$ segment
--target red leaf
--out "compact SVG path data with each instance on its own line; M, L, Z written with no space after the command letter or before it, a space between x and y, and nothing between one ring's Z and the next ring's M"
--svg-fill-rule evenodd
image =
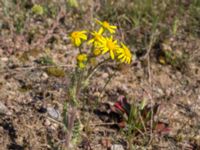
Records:
M116 102L114 105L114 107L115 107L124 113L126 113L126 112L123 108L120 102Z
M126 113L128 116L130 112L130 105L127 101L127 100L125 96L120 96L117 101L114 105L114 107L115 107L123 113Z

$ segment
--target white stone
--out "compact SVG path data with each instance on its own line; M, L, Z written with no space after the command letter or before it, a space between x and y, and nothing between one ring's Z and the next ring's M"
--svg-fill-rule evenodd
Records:
M123 146L119 144L115 144L111 146L111 150L124 150Z

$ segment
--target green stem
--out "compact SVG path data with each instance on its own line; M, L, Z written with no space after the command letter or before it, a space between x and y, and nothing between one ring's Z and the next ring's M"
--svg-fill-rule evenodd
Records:
M109 59L106 59L102 61L98 64L92 69L90 70L92 71L89 71L87 76L86 77L85 81L87 81L93 74L94 73L95 73L97 69L105 63L109 61L111 59L107 58Z
M108 80L106 82L100 94L99 99L101 97L103 92L107 86L111 81L114 76L115 76L116 70L110 75L110 76Z
M80 91L82 87L83 78L83 74L84 70L79 70L79 72L78 70L76 74L78 77L76 85L76 98L80 97L79 96Z
M71 81L71 83L72 81L71 86L69 90L69 94L71 101L72 99L72 104L76 106L77 106L78 102L77 104L77 94L76 96L77 90L77 75L78 69L76 68L74 73L72 74Z

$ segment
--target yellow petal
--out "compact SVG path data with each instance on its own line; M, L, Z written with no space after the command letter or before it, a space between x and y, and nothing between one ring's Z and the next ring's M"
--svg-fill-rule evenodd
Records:
M131 60L129 57L127 60L128 65L129 63L130 65Z
M109 52L107 51L109 50L104 48L102 52L102 54L105 54L107 52Z
M81 40L78 38L75 39L75 44L76 46L80 46L81 44Z
M109 26L113 29L117 29L117 26Z
M118 54L123 53L125 51L121 48L118 48L116 51Z
M98 34L102 34L104 31L105 30L101 27L98 32Z
M111 34L116 32L114 31L116 30L114 30L110 28L108 28L108 29Z
M84 34L88 32L85 30L79 32L82 33Z
M120 58L124 57L124 54L120 54L118 57L118 59L122 59Z
M114 55L113 51L110 51L110 55L112 60L114 60Z
M87 36L83 34L81 34L80 37L81 38L84 40L87 40Z
M90 44L94 42L94 39L92 39L88 41L87 44Z
M126 58L124 57L125 58L121 59L121 62L124 62Z
M96 19L96 22L101 25L102 25L102 22Z

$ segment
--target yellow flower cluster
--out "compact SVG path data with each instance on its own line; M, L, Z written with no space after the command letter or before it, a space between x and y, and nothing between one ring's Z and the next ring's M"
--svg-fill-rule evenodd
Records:
M122 43L118 44L118 41L113 38L113 35L116 31L117 27L113 25L110 25L108 22L104 21L102 22L98 20L96 20L96 24L97 22L100 26L99 30L90 32L90 38L87 42L88 45L92 45L92 55L89 54L89 55L81 53L77 56L77 61L80 68L84 68L87 61L88 61L89 57L97 57L97 56L109 53L110 57L112 60L116 60L122 63L126 63L129 64L131 63L132 55L130 50L126 45L121 42ZM88 39L87 32L87 31L83 30L85 31L76 31L72 32L70 38L73 45L80 48L83 42L87 40Z
M85 68L88 58L87 54L79 54L76 59L77 59L78 64L79 68L83 69L84 68Z

